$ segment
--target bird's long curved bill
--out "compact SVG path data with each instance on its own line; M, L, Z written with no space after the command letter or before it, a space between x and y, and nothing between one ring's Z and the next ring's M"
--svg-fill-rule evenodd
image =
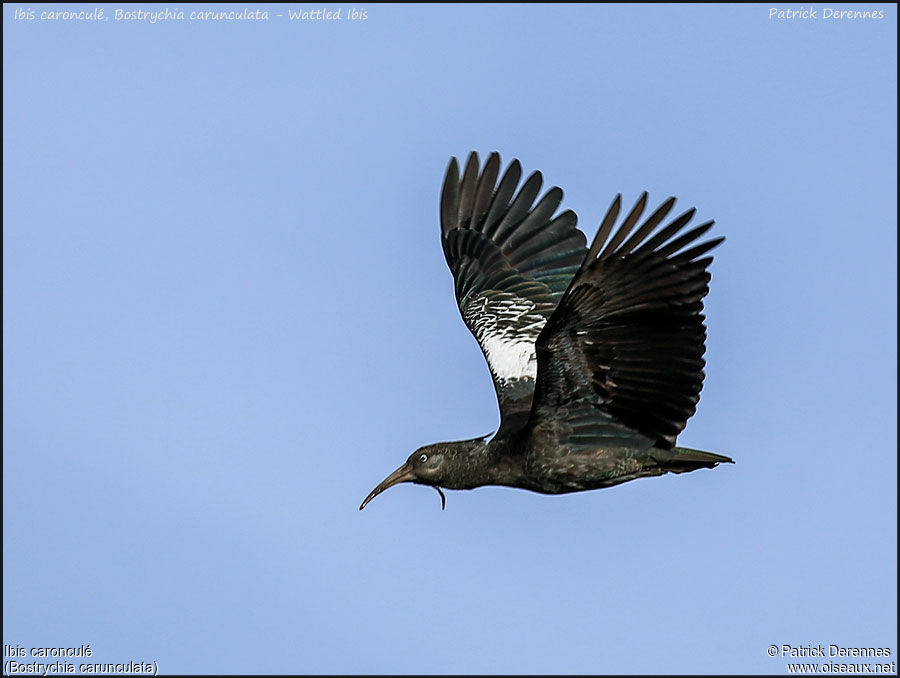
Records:
M388 477L372 490L359 507L359 510L363 510L370 501L376 496L394 485L404 482L412 482L415 478L415 474L411 462L406 462L405 464L393 472Z

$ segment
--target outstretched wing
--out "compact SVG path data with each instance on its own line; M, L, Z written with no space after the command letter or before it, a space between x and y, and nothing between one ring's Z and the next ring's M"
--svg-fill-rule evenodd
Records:
M586 251L586 238L576 227L577 217L571 210L553 217L562 198L561 188L553 187L535 204L542 182L541 173L533 172L516 193L521 174L520 162L515 159L497 183L501 161L497 153L491 153L479 177L479 158L473 151L469 157L461 180L456 158L451 159L445 178L441 200L442 245L455 285L455 294L463 320L476 338L485 356L492 375L503 422L509 422L518 414L527 417L531 407L537 370L535 341L582 262Z
M684 231L695 212L692 208L653 234L674 205L675 199L670 198L633 232L648 200L644 192L613 237L609 239L620 210L621 195L615 199L570 286L537 340L538 377L531 423L556 430L564 449L626 444L629 436L665 449L673 448L676 438L695 411L704 378L705 331L702 300L708 292L710 256L703 256L725 238L695 243L714 223L710 221Z

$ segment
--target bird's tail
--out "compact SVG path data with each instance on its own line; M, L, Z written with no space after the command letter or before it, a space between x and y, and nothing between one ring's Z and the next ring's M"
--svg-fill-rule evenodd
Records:
M726 456L690 448L679 447L675 447L671 449L672 456L663 463L667 470L676 473L691 471L700 468L713 468L720 463L734 463L734 460Z

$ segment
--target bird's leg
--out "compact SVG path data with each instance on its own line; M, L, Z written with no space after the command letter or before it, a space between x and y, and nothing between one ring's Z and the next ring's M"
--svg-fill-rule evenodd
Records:
M436 485L433 485L435 486L431 486L437 491L441 498L442 504L442 510L445 510L446 500L445 496L440 488Z

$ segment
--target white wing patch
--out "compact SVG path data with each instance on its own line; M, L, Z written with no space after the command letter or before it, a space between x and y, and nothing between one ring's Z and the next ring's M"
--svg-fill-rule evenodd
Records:
M493 298L481 294L475 295L466 303L464 315L484 353L490 368L497 381L505 383L520 379L535 379L537 370L535 342L547 319L536 310L536 304L526 299L506 293L488 292Z

